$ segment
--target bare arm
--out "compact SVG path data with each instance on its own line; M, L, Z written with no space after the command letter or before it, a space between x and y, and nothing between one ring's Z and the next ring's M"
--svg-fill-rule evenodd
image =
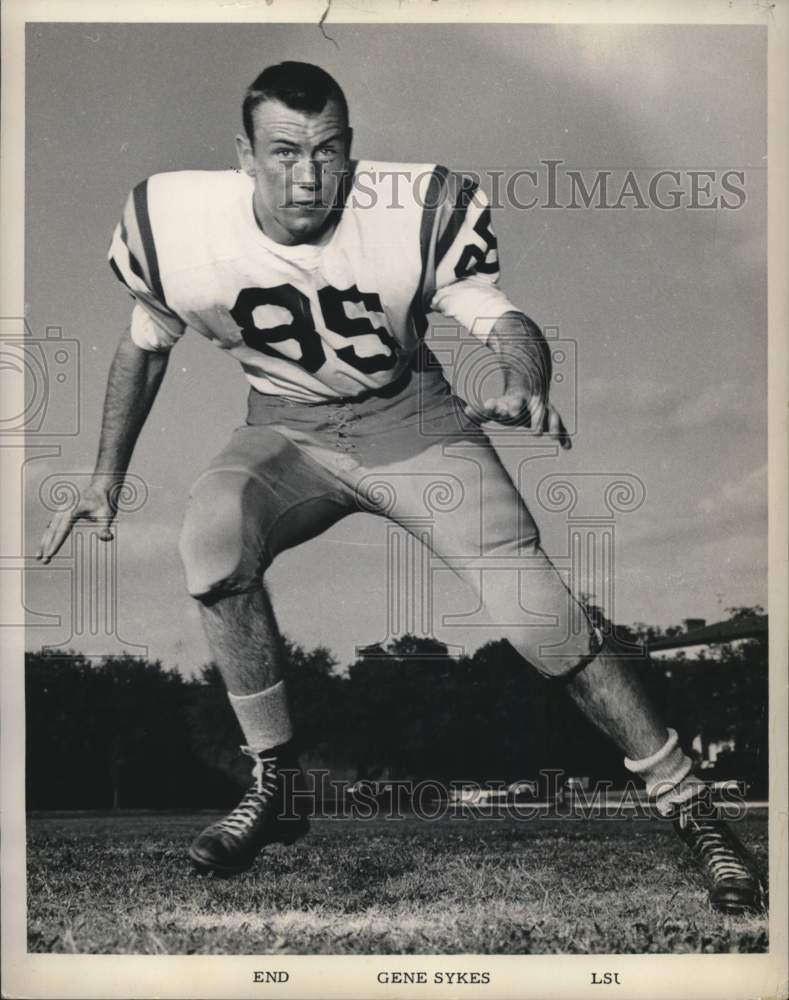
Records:
M104 530L101 536L105 541L111 539L110 526L115 514L115 498L124 478L138 437L155 399L167 366L169 353L145 351L138 347L127 332L117 347L109 372L105 397L99 448L93 477L74 508L57 513L44 532L37 554L39 560L47 564L65 542L76 520L82 518L101 523Z
M550 404L549 398L552 370L550 349L541 331L529 317L519 311L512 311L504 314L495 322L488 337L487 346L499 356L504 378L503 392L499 397L486 399L482 405L467 405L465 413L477 419L530 427L537 436L546 432L557 440L563 448L571 448L571 442L560 416Z
M127 334L119 343L110 368L105 396L100 440L93 481L99 481L109 476L116 482L123 477L128 467L137 438L151 409L166 370L169 354L165 352L153 352L140 349Z

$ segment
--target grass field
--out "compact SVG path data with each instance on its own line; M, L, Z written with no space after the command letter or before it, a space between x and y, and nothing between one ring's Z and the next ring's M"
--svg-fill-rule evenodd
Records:
M207 815L56 815L28 818L28 949L37 952L126 953L142 954L437 953L766 952L767 918L723 917L710 911L704 890L683 848L667 824L654 821L447 818L431 823L410 818L400 821L317 820L308 838L292 847L271 847L254 870L231 881L194 875L184 853L189 841L212 817ZM737 826L766 868L766 817L750 817Z

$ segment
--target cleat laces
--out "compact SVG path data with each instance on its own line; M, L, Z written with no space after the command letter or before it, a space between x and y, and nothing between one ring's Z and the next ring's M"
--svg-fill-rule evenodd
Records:
M263 757L248 746L242 746L240 751L254 759L252 774L255 783L246 793L237 807L223 819L217 822L216 829L225 831L234 836L244 834L252 828L260 816L261 807L273 797L277 788L277 757Z
M693 847L695 851L708 867L716 881L730 878L735 879L751 879L751 873L731 846L723 832L717 825L710 823L696 822L695 827L696 836Z

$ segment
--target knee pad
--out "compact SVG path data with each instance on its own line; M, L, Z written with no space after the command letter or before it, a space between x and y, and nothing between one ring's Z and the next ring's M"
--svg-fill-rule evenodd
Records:
M543 675L562 680L569 680L584 669L598 657L603 648L604 641L603 632L597 627L590 624L588 636L583 643L579 652L574 651L563 658L560 664L560 670ZM587 647L584 652L583 646Z
M487 553L481 562L484 579L486 562L489 569L488 580L482 582L482 599L490 617L503 627L505 636L513 646L539 673L549 678L559 678L569 676L586 666L597 656L602 645L602 637L539 544L539 536L521 537L507 552L500 545L494 553ZM500 562L497 556L506 556Z
M249 514L250 505L245 494L253 485L243 473L213 470L199 479L193 488L180 537L179 548L185 572L187 591L199 600L211 600L260 588L263 574L269 563L263 541L265 520L258 511L253 519Z
M569 620L576 616L572 610L568 616L559 616L559 626L513 631L506 636L516 650L543 676L550 679L565 679L571 677L583 669L597 657L602 647L602 634L588 620L579 605L578 609L582 615L580 627L568 627ZM575 600L568 595L569 602Z

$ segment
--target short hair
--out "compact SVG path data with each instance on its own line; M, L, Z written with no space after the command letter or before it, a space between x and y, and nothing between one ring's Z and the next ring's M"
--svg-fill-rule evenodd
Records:
M250 143L254 144L254 130L253 115L256 108L266 100L279 100L291 109L315 114L319 114L330 100L338 101L347 126L348 120L348 108L345 96L337 81L320 67L308 63L288 61L265 68L246 90L242 106L243 126Z

